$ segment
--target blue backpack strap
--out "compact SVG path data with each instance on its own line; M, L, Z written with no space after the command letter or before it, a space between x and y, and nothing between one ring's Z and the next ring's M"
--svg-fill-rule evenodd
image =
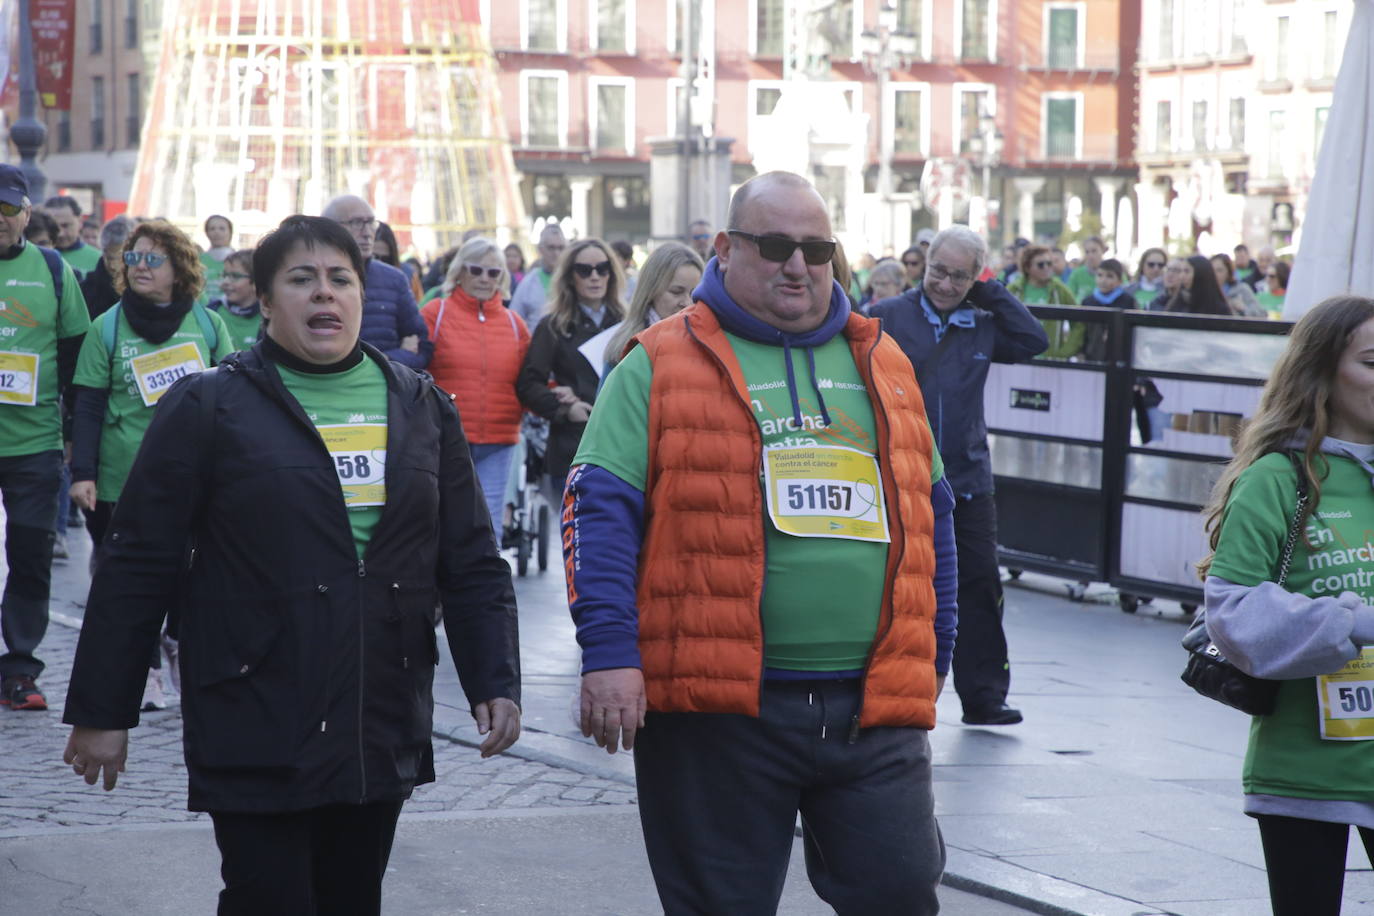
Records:
M118 321L121 303L117 302L101 316L101 340L113 363L114 349L116 341Z
M44 258L51 274L55 297L60 309L64 293L64 262L60 254L53 249L41 246L36 246Z
M218 349L219 339L216 327L208 311L203 304L197 302L192 305L192 311L196 319L203 337L206 341L209 349L211 365L214 363L214 352Z

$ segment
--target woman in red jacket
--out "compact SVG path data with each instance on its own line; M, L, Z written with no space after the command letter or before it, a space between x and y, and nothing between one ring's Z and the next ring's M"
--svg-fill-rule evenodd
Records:
M531 338L523 319L504 306L510 285L502 250L491 240L478 237L465 242L451 261L442 287L443 295L425 305L421 312L436 350L428 368L441 388L453 393L494 529L500 532L503 521L504 495L512 457L519 438L522 409L514 387Z

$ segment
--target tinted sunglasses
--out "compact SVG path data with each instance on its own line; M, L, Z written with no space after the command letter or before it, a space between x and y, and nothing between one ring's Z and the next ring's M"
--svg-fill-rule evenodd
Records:
M1146 261L1144 266L1148 268L1159 268L1165 266L1165 262L1153 261Z
M832 240L797 241L783 236L760 236L738 230L727 230L727 234L741 237L751 241L757 246L760 256L765 260L781 263L788 261L799 247L807 264L817 266L829 263L833 258L837 243Z
M713 237L708 233L706 234L694 234L690 237L694 240L700 240L698 241L708 240Z
M144 261L150 269L156 269L168 260L168 256L148 251L142 252L131 251L123 253L123 261L127 266L134 267Z
M1053 262L1049 260L1034 261L1031 266L1038 269L1048 268L1053 266Z
M609 260L605 260L596 264L574 263L571 267L577 276L584 279L590 278L593 272L602 277L608 276L611 271L611 264Z
M20 205L4 202L0 202L0 215L11 218L17 216L22 213L24 208Z
M479 265L473 264L466 264L467 270L475 277L479 277L485 272L488 277L494 280L499 278L503 272L503 268L485 268Z

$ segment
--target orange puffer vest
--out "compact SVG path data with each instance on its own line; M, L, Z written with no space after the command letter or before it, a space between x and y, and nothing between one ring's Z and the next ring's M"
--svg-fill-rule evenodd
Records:
M646 485L646 532L638 570L639 644L650 710L758 714L763 666L763 638L760 608L765 572L765 509L760 484L762 440L740 365L717 319L700 301L677 316L658 322L636 338L654 365L649 408L649 461ZM933 444L922 399L910 362L877 321L853 314L843 330L872 401L891 538L878 634L867 666L860 726L935 726L935 675L933 514L930 499Z
M531 339L522 318L503 306L499 293L483 304L457 287L448 298L431 300L421 311L435 348L428 370L442 389L454 395L466 438L473 444L513 444L518 443L522 410L514 385Z

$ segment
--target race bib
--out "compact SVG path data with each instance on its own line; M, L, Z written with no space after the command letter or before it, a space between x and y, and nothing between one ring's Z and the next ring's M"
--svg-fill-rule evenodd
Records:
M153 407L169 387L180 378L203 371L205 366L197 346L191 341L132 358L130 365L137 386L145 406Z
M876 458L866 452L839 446L768 447L764 455L765 492L771 519L778 532L800 537L818 537L880 542L890 542L881 479Z
M40 354L12 351L0 351L0 404L10 404L22 406L35 406L37 399L40 358Z
M1317 683L1321 737L1326 740L1355 741L1374 739L1374 647L1367 647L1361 650L1361 655L1349 662L1338 672L1317 677Z
M317 426L334 463L346 506L352 508L383 506L386 498L385 475L387 428L385 424L349 424Z

